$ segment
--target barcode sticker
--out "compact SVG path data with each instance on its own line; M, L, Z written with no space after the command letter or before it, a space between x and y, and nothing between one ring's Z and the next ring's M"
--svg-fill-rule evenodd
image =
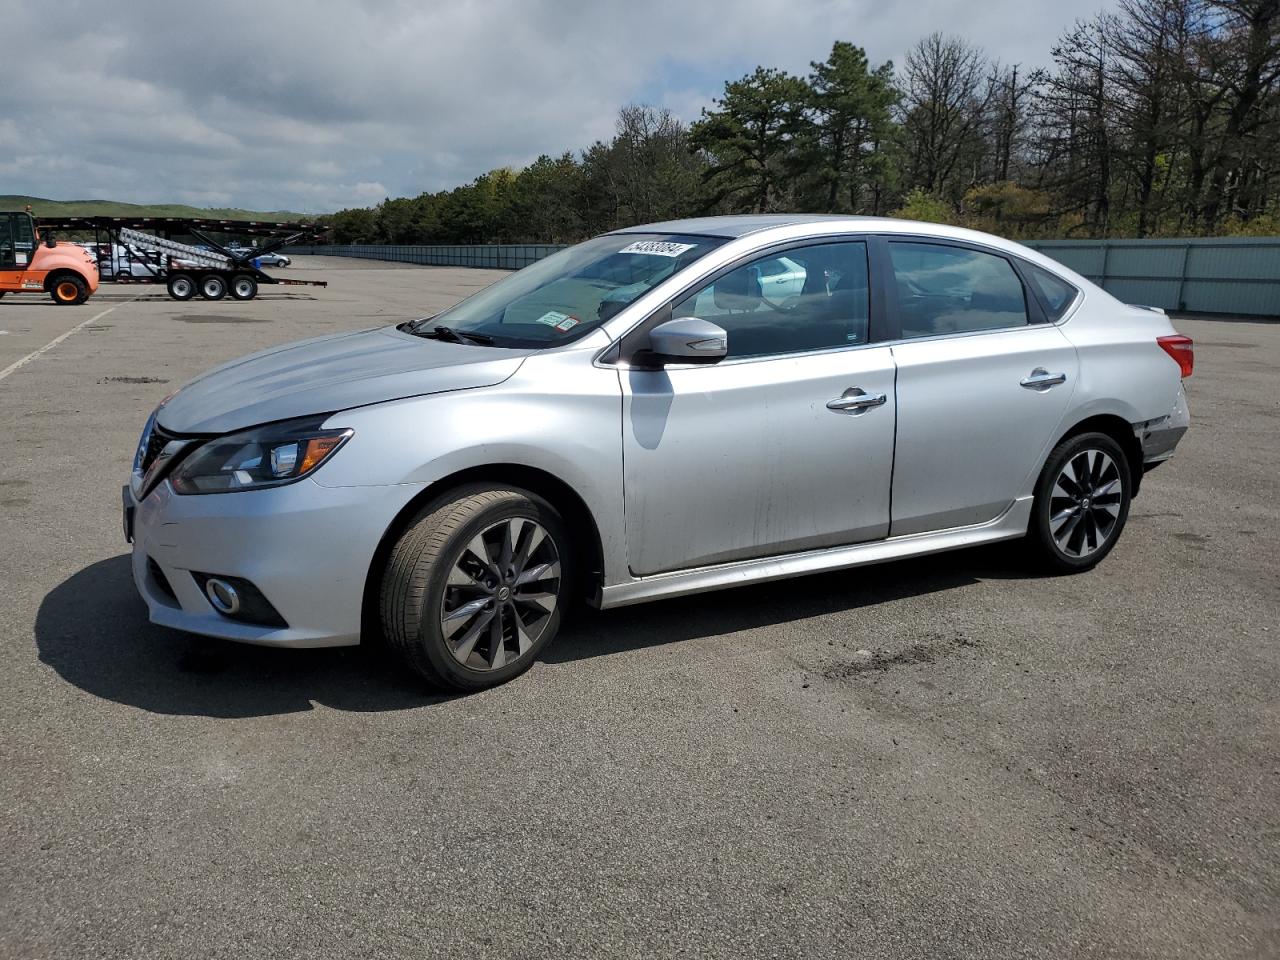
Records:
M660 241L636 241L621 249L618 253L627 254L641 254L654 255L674 258L693 248L694 244Z

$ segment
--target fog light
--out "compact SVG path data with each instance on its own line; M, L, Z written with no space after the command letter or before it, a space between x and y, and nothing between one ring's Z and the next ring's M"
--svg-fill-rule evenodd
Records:
M191 575L216 611L224 616L244 623L266 627L287 628L288 624L255 584L247 579L226 574L211 574L193 571Z
M233 616L240 611L241 603L239 593L233 585L224 580L211 576L205 583L205 591L209 600L216 610L225 615Z

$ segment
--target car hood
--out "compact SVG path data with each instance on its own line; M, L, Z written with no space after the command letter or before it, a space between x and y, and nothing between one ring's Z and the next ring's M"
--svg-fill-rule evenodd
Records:
M400 398L495 385L510 377L533 350L515 350L428 340L389 327L313 338L246 356L212 369L182 388L160 410L157 421L164 430L179 434L220 434L278 420L336 411Z

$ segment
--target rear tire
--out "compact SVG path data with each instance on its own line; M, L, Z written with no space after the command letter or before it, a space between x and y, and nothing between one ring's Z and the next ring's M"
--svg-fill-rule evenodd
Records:
M199 284L199 291L202 298L213 301L222 299L227 293L227 283L222 276L215 274L207 274L201 277Z
M255 278L248 274L237 274L232 279L230 293L233 298L239 300L250 300L257 296L258 284Z
M186 301L192 299L197 291L196 283L191 277L184 274L178 274L171 277L167 283L167 290L172 299Z
M50 288L50 294L55 303L59 305L77 305L83 303L89 296L88 286L79 276L65 275L54 280Z
M1107 434L1092 432L1070 437L1059 443L1050 454L1037 482L1027 541L1037 561L1051 572L1070 573L1082 572L1095 566L1113 549L1123 530L1129 509L1132 489L1131 467L1120 445Z
M570 540L560 515L547 501L527 491L511 488L467 487L427 507L406 529L388 557L380 593L381 626L390 646L412 668L434 685L469 691L495 686L524 673L559 630L562 609L570 594Z

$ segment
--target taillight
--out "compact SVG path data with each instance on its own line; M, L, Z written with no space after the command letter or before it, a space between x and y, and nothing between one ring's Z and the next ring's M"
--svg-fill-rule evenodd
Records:
M1194 366L1194 344L1191 338L1181 335L1171 335L1157 337L1157 343L1179 366L1182 378L1187 378L1192 375Z

